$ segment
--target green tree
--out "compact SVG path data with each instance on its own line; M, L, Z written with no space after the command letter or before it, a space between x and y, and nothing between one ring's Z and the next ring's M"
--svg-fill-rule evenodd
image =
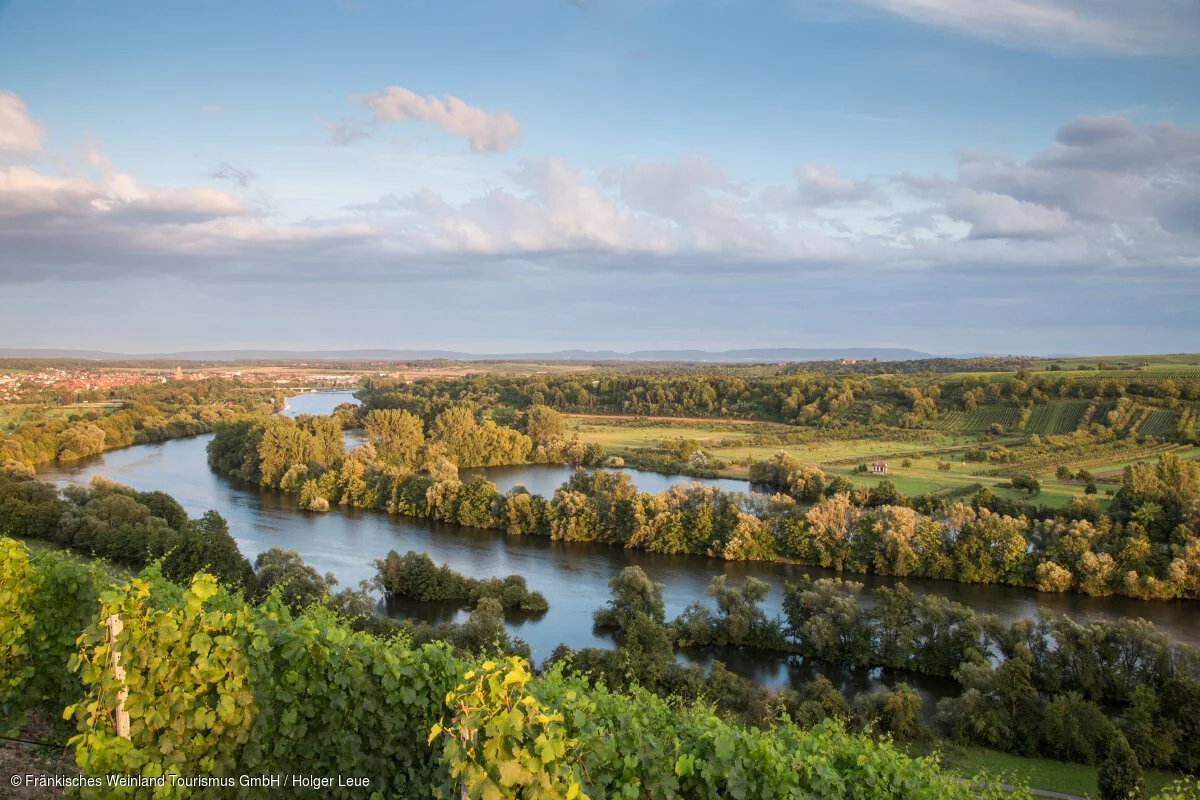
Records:
M889 689L866 693L858 697L856 703L858 716L865 725L871 725L880 733L889 734L900 740L915 741L929 738L931 733L922 720L922 701L918 692L911 685L901 682Z
M106 432L96 425L84 423L71 426L59 436L57 455L58 460L63 461L75 460L103 452L105 448Z
M218 512L210 510L197 520L185 522L179 542L163 561L162 569L165 576L180 583L189 583L192 576L202 570L214 575L222 584L231 587L239 587L249 592L254 591L256 580L252 567L240 552L236 542L229 533L227 523Z
M623 630L639 615L660 624L664 623L665 611L662 593L665 585L651 580L641 567L629 566L608 581L612 596L605 608L596 611L593 616L595 624L599 627Z
M1098 705L1083 699L1078 693L1070 693L1053 699L1043 712L1043 737L1047 753L1057 760L1095 764L1104 754L1107 743L1118 732Z
M1104 756L1099 768L1098 781L1100 800L1144 800L1146 793L1143 775L1136 756L1129 744L1121 734L1117 733L1109 738Z
M533 447L546 446L556 439L561 439L565 434L566 428L563 416L546 405L535 404L529 407L525 414L524 421L525 432L532 442Z
M279 587L282 600L297 613L312 604L323 600L337 583L332 574L321 575L313 568L307 565L296 551L276 547L259 554L254 563L260 592L264 595L275 587Z
M408 411L393 409L376 409L368 412L362 424L368 440L375 447L378 460L384 465L402 468L415 468L419 463L421 450L426 440L421 419Z

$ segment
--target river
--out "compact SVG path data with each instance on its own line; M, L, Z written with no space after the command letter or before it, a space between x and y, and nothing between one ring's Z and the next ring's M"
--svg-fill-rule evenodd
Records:
M511 632L528 641L538 661L561 642L573 647L611 646L611 641L592 632L591 613L609 599L608 580L626 566L637 565L663 585L667 618L675 616L694 600L712 605L704 591L714 575L726 574L734 584L754 575L772 587L764 606L769 616L779 612L783 583L806 573L817 577L835 574L827 570L766 563L729 562L697 556L668 556L587 543L554 542L538 537L523 537L353 509L314 514L297 511L294 498L217 476L207 466L205 449L211 434L111 451L76 463L44 469L42 477L60 484L85 483L98 474L141 490L162 490L174 496L193 517L213 508L228 520L231 533L248 559L272 547L292 548L321 573L331 572L344 587L374 576L373 561L392 551L418 550L462 573L479 578L519 573L548 599L550 610L542 617L511 622ZM1117 597L1095 598L1073 594L1044 594L1026 589L912 579L904 581L915 593L938 593L1007 621L1035 615L1039 608L1080 617L1142 616L1180 641L1200 645L1200 617L1187 604L1146 602ZM880 670L832 668L759 653L704 651L684 654L683 658L705 665L715 654L736 671L766 685L781 686L822 671L843 689L856 690L891 683L898 678ZM572 471L566 467L535 465L480 469L504 491L519 482L547 497ZM355 401L349 392L321 392L290 397L286 414L329 413L338 403ZM629 470L638 487L655 491L693 479ZM947 681L907 675L903 679L916 684L928 702L952 688ZM404 611L428 619L465 619L465 612L409 607ZM871 587L895 584L896 578L846 575ZM748 483L727 480L701 482L745 490Z

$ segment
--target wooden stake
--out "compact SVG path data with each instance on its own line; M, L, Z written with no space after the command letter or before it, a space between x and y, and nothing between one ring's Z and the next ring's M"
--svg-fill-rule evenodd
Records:
M124 706L129 690L124 686L125 674L124 668L120 666L120 654L116 647L117 637L124 627L119 615L113 614L106 618L109 635L113 677L122 684L118 694L118 701L115 713L116 734L123 738L130 739L130 727L129 716Z

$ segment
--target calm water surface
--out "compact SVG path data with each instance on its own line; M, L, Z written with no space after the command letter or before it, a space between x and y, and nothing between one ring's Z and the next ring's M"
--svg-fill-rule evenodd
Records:
M720 561L698 556L667 556L586 543L554 542L352 509L317 515L296 510L293 498L220 477L208 468L205 450L211 434L112 451L78 463L44 470L44 477L59 484L86 483L97 474L141 490L158 489L172 494L193 517L213 508L224 516L243 553L251 560L272 546L293 549L320 572L332 572L344 587L374 576L373 562L391 551L424 550L438 563L446 563L459 572L479 578L519 573L547 597L551 609L541 618L510 623L512 632L528 641L539 661L561 642L573 647L611 646L611 641L591 631L591 613L609 599L608 580L629 564L641 566L654 580L665 584L664 597L668 618L678 614L692 601L711 603L704 591L714 575L725 574L735 583L754 575L772 587L764 605L769 616L779 612L783 583L807 573L817 577L835 574L825 570L785 565ZM938 593L1007 621L1035 615L1039 608L1084 617L1141 616L1181 641L1200 645L1200 616L1184 603L1148 603L1121 598L1039 593L1025 589L911 579L904 582L917 594ZM898 678L881 670L847 669L737 651L682 653L682 659L705 665L717 656L733 669L766 685L780 686L810 677L817 669L845 689L861 689L894 682ZM504 491L517 483L546 496L572 472L568 467L487 468L484 473ZM340 402L355 402L350 392L327 392L290 398L289 413L327 413ZM656 491L689 478L634 472L635 484ZM903 678L918 685L928 703L947 690L949 682L917 676ZM455 610L410 607L404 611L428 619L462 619L466 614ZM871 587L892 585L898 581L882 576L848 576ZM745 481L709 482L745 490Z

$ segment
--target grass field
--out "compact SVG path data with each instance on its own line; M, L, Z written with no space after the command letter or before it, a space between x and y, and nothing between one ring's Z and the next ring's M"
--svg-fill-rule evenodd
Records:
M1098 798L1097 768L1092 766L1060 762L1042 758L1032 758L976 747L947 746L941 752L941 760L946 767L968 778L984 770L992 777L1010 783L1024 783L1032 787L1092 798ZM1144 774L1148 791L1152 795L1183 776L1156 770L1146 770ZM920 748L913 748L909 750L916 756L924 751Z
M845 475L856 486L872 487L883 480L891 480L900 492L909 495L917 495L929 492L962 490L966 492L975 484L983 485L1003 498L1027 501L1056 508L1068 505L1074 497L1083 496L1085 487L1081 484L1065 483L1053 479L1041 481L1041 494L1031 497L1025 492L998 486L1008 480L1003 478L971 475L969 471L973 465L950 461L950 471L937 470L937 458L926 458L919 461L913 460L911 467L904 467L901 462L889 461L889 473L884 476L854 473L848 468L834 468L827 471ZM1097 499L1102 508L1106 505L1106 497L1098 494Z
M84 403L56 406L42 406L43 410L42 419L67 419L72 416L89 412L95 412L106 416L125 405L121 402L111 402L109 403ZM0 436L9 433L22 423L32 410L38 408L39 404L17 404L0 404Z
M659 447L661 441L680 438L697 440L708 454L729 464L720 474L743 479L748 473L747 461L765 460L782 450L803 462L815 464L830 473L845 475L857 486L871 487L886 477L904 494L917 495L929 492L969 492L975 484L986 486L1002 497L1060 508L1086 493L1084 483L1059 481L1054 475L1059 459L1040 457L1026 467L1020 462L1010 465L962 461L964 451L981 443L980 435L961 431L930 432L928 440L898 440L858 438L817 440L790 444L760 443L782 426L761 424L741 425L718 421L641 421L631 425L630 418L568 417L568 432L587 442L595 442L617 452ZM1114 448L1112 454L1094 450L1079 456L1078 463L1064 462L1075 472L1082 466L1111 484L1095 497L1103 509L1109 502L1107 494L1125 466L1141 460L1155 461L1160 453L1171 449L1183 458L1200 458L1200 447L1183 447L1163 444ZM1062 401L1054 411L1045 412L1037 424L1047 431L1073 428L1088 403L1084 401ZM1041 493L1035 496L1003 486L1014 472L1035 474L1041 482ZM969 424L975 427L1008 413L1019 414L1016 408L984 407ZM879 459L887 461L889 471L885 477L853 472L856 466ZM989 443L1019 449L1026 439L1022 433L990 439ZM950 465L948 470L938 470L939 460Z
M12 403L10 404L0 404L0 433L15 429L21 422L30 409L35 408L37 404L26 404Z
M845 475L857 486L870 487L885 479L891 480L901 492L912 496L929 492L962 490L965 494L976 484L986 485L1002 497L1027 500L1053 507L1063 507L1085 492L1082 484L1061 482L1050 476L1042 479L1042 493L1032 498L1023 492L999 487L1009 479L999 476L978 476L970 473L980 470L980 464L962 462L962 451L977 444L979 436L948 433L923 441L896 441L869 439L821 440L799 444L781 445L734 444L741 439L749 439L752 434L724 424L668 423L633 427L602 419L572 417L567 420L568 432L587 442L596 442L617 451L657 447L662 439L684 438L698 440L709 454L731 464L721 474L728 477L745 478L749 471L743 460L765 460L782 450L803 462L817 464L830 473ZM855 465L883 458L889 465L887 476L854 473ZM997 443L1016 445L1021 438L998 438ZM938 470L939 460L949 463L949 470ZM919 454L937 450L943 452L923 456ZM1103 507L1105 498L1103 494L1097 498Z
M724 440L745 438L749 435L735 426L715 422L710 424L700 423L670 423L666 422L636 426L619 424L603 418L567 417L568 434L577 434L582 441L598 443L609 448L624 448L655 447L661 440L680 438L697 440L707 449Z

